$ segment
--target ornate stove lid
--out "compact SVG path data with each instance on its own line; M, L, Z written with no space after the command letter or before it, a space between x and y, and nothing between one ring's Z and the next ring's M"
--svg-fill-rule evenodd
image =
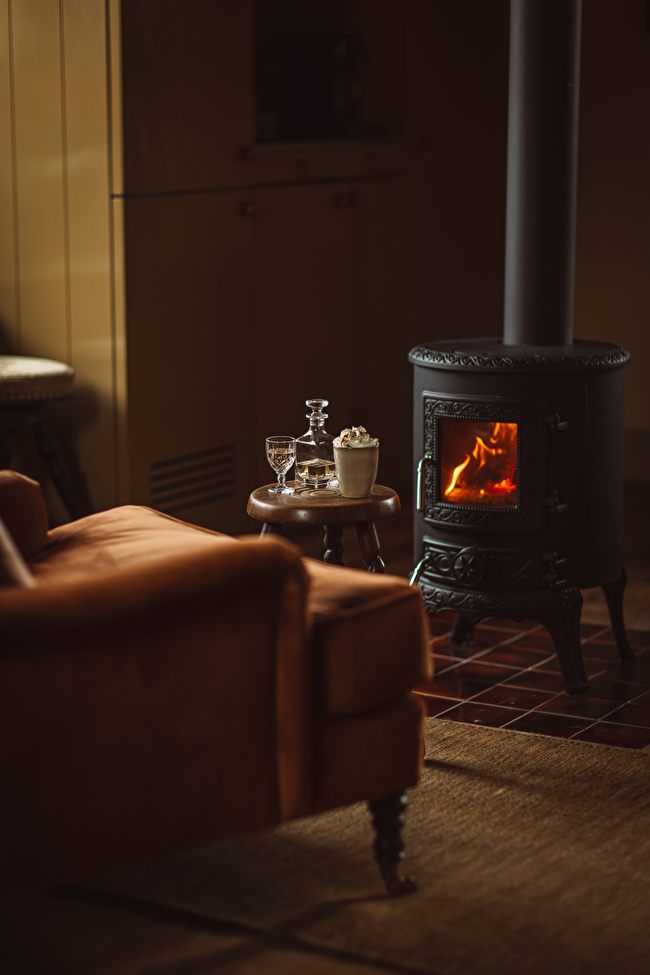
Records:
M627 351L611 343L591 341L576 341L570 346L507 346L499 339L481 339L443 340L424 343L413 348L409 354L409 361L414 364L430 368L440 368L464 371L494 371L513 370L519 372L543 372L548 370L564 372L579 371L593 371L623 366L631 358Z

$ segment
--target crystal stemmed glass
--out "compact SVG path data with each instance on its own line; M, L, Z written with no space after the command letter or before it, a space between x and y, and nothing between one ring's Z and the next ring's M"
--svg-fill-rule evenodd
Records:
M296 451L296 443L295 438L288 436L271 436L266 438L266 457L271 467L277 474L277 485L269 489L269 493L286 494L294 494L294 489L286 484L286 474L295 461Z

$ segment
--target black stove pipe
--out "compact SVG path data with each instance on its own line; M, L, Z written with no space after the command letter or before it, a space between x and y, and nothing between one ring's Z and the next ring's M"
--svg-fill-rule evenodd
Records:
M562 346L573 342L573 321L580 42L581 0L511 0L505 277L504 344Z

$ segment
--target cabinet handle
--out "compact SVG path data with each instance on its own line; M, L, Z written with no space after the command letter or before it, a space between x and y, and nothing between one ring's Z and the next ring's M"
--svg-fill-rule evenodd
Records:
M254 202L248 201L241 204L239 212L241 216L249 217L253 217L256 213L256 208Z

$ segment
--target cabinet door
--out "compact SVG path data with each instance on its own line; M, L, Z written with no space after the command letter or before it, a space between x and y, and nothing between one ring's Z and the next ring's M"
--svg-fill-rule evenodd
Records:
M352 289L350 307L352 323L350 354L355 380L350 387L350 415L354 423L362 423L381 442L379 481L403 490L409 483L411 460L411 368L406 359L412 342L413 326L409 319L405 291L405 189L403 179L364 181L354 189L351 228L351 267Z
M128 451L132 500L147 503L193 521L229 532L252 527L244 513L247 495L254 486L255 411L251 390L250 348L252 343L251 222L244 214L246 199L237 193L215 193L125 200Z
M354 380L350 354L350 221L349 188L341 184L313 186L298 186L258 190L256 196L256 293L258 348L258 394L262 435L283 434L300 435L307 428L305 398L324 397L330 400L328 428L333 435L350 422L351 386ZM261 460L263 475L268 482L271 473Z
M125 193L133 193L199 189L245 183L249 178L247 161L241 158L242 147L251 145L253 118L252 15L251 0L192 0L191 4L170 0L123 0L121 12L124 163Z

